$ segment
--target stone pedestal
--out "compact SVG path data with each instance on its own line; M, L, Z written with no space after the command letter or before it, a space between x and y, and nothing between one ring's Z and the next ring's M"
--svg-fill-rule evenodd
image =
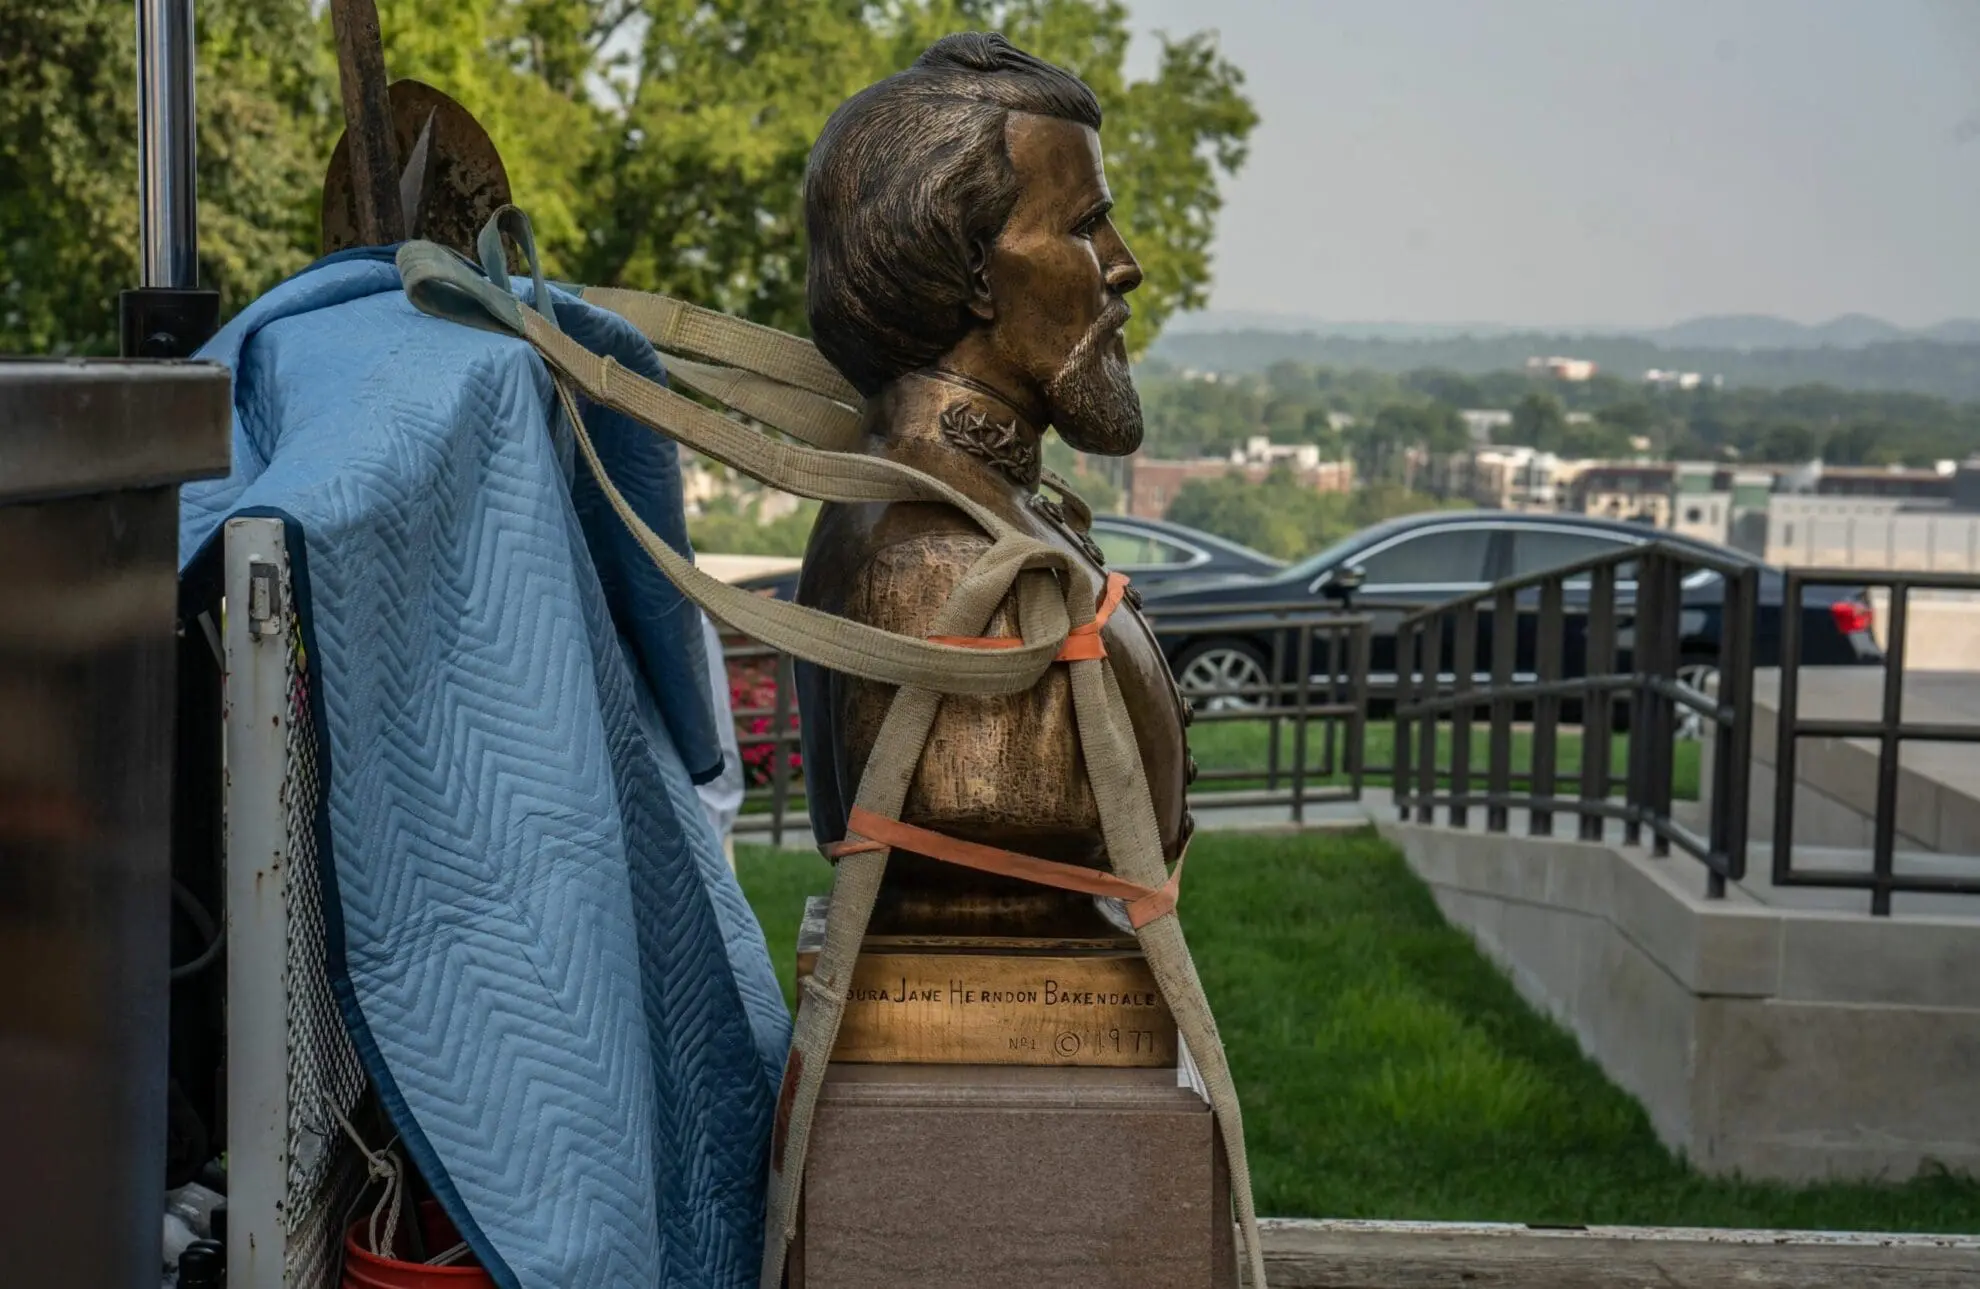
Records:
M966 1289L1002 1285L1046 1289L1231 1289L1237 1282L1228 1175L1210 1109L1195 1092L1177 1085L1175 1069L835 1063L828 1072L813 1129L799 1235L792 1253L790 1289Z

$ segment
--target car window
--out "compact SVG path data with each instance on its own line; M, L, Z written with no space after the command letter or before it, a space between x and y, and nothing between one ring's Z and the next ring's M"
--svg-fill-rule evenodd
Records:
M1512 576L1519 577L1601 556L1638 543L1593 533L1563 530L1517 529L1513 531ZM1635 577L1635 560L1618 566L1618 581L1633 581Z
M1366 585L1410 585L1415 584L1466 585L1483 583L1492 534L1487 528L1472 528L1428 532L1405 539L1356 561L1365 570Z
M1195 556L1191 550L1181 545L1148 534L1110 529L1096 525L1089 533L1103 552L1109 565L1127 567L1184 564Z

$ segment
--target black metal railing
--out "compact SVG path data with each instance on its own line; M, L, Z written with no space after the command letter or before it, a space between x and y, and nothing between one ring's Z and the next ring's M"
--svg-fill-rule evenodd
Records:
M1361 612L1315 610L1310 603L1269 602L1252 605L1149 608L1148 623L1167 654L1177 654L1179 641L1231 636L1267 642L1266 674L1254 684L1195 684L1185 686L1194 724L1256 723L1263 734L1263 766L1219 765L1198 772L1191 798L1218 807L1288 807L1293 823L1304 823L1306 807L1359 800L1364 788L1371 616Z
M1371 618L1365 613L1316 611L1311 604L1261 604L1147 613L1149 626L1167 651L1185 639L1229 634L1269 643L1270 667L1255 682L1199 686L1189 693L1192 727L1247 723L1257 727L1257 764L1214 763L1200 770L1190 791L1193 808L1285 807L1293 822L1305 822L1307 808L1360 799L1365 775L1364 750ZM738 637L725 637L724 655L730 677L733 714L746 775L743 809L734 828L737 836L782 844L789 833L810 834L804 793L793 660L776 649Z
M1712 897L1744 877L1758 566L1683 546L1657 542L1512 580L1408 615L1398 624L1394 795L1401 818L1430 824L1442 807L1451 826L1468 827L1472 810L1483 809L1487 831L1507 832L1513 810L1525 810L1531 835L1553 836L1558 815L1577 815L1581 840L1601 840L1612 820L1621 821L1624 841L1666 856L1674 846L1705 863ZM1673 813L1673 770L1679 709L1694 713L1715 745L1707 832L1702 836ZM1680 682L1686 582L1701 575L1722 581L1714 694ZM1559 729L1568 703L1579 707L1580 765L1571 785L1561 783ZM1472 734L1481 723L1488 733L1483 767L1474 764ZM1524 733L1531 747L1525 771L1515 770L1515 733ZM1614 735L1627 728L1621 775L1614 764ZM1448 730L1448 754L1439 739Z
M1797 568L1786 573L1777 720L1771 879L1775 886L1870 890L1873 915L1889 915L1893 893L1980 895L1980 877L1895 872L1901 757L1905 742L1980 744L1980 725L1904 720L1905 666L1912 591L1980 592L1980 577L1972 574ZM1874 719L1815 719L1800 715L1801 632L1807 587L1881 589L1889 592L1880 711ZM1874 806L1870 872L1795 868L1793 858L1799 742L1806 738L1863 739L1877 742L1876 798Z

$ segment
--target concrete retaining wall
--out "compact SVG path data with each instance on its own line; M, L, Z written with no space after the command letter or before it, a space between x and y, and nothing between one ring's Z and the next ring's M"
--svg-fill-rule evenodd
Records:
M1917 853L1980 857L1980 746L1913 742L1901 746L1897 801L1897 849ZM1794 831L1795 847L1867 850L1872 845L1880 751L1873 740L1803 738L1797 749ZM1770 841L1775 817L1779 671L1756 671L1749 803L1749 837ZM1812 668L1802 671L1800 705L1804 717L1870 719L1877 717L1882 693L1882 671L1863 668ZM1905 720L1980 724L1980 672L1912 672L1905 677ZM1700 779L1709 800L1714 743L1708 739L1702 746Z
M1708 1172L1796 1180L1837 1177L1900 1179L1937 1165L1980 1175L1980 919L1892 917L1771 907L1736 889L1726 901L1703 899L1703 868L1687 858L1655 860L1632 848L1385 822L1380 828L1404 853L1452 923L1467 930L1527 999L1561 1021L1613 1080L1642 1101L1662 1141Z

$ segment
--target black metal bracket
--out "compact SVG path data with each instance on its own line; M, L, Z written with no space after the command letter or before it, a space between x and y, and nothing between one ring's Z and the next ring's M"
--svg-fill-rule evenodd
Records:
M220 294L213 289L148 287L124 290L120 295L120 354L127 358L188 359L218 330Z

